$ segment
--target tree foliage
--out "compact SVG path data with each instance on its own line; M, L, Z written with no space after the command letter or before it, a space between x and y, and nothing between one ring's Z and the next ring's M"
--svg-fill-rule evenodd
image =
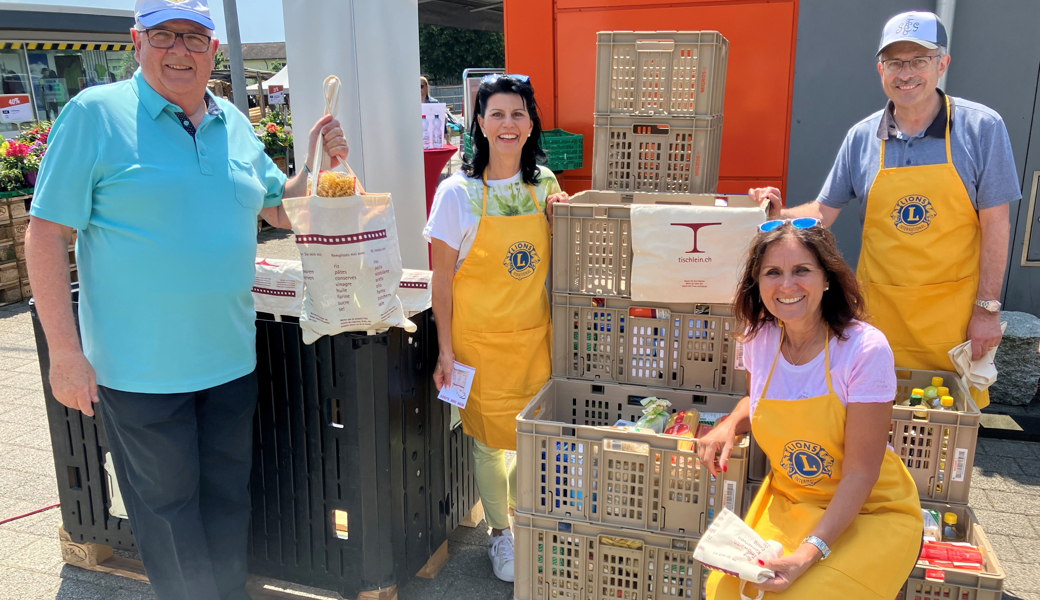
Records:
M450 84L459 82L463 70L467 68L504 68L504 37L502 33L462 29L429 25L419 25L419 43L421 71L436 84Z

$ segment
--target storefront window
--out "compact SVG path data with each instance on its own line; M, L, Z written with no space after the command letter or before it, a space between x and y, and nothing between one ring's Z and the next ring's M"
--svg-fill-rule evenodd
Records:
M25 96L30 94L30 81L23 51L19 49L5 49L0 51L0 80L2 84L0 91L0 108L10 107L19 109ZM27 110L11 110L0 112L0 137L15 133L20 129L18 124L28 112L28 120L35 118L30 103Z
M119 81L129 79L139 66L134 56L134 52L132 49L123 51L109 51L105 53L107 59L109 72L113 81Z
M36 98L39 119L54 120L67 101L84 89L118 80L110 71L105 52L98 50L28 50L28 63Z

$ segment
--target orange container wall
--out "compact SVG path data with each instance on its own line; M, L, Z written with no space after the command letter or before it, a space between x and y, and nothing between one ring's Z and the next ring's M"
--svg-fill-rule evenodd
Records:
M719 192L745 193L750 186L773 185L785 189L798 0L751 2L744 0L656 0L651 4L638 4L631 0L527 0L505 0L506 71L530 74L537 91L544 122L584 136L584 168L566 172L565 188L571 194L591 187L596 32L614 30L718 30L729 40ZM552 47L551 61L545 54ZM550 110L549 89L553 96Z

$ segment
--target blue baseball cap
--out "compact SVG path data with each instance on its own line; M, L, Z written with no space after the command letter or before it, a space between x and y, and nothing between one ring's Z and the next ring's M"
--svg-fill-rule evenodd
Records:
M135 7L135 19L147 28L153 27L167 21L181 19L193 21L211 30L215 29L208 5L208 0L137 0Z
M878 56L887 46L897 42L906 41L914 42L928 49L945 48L948 44L947 32L945 26L936 14L930 12L913 11L901 13L893 17L886 23L877 53Z

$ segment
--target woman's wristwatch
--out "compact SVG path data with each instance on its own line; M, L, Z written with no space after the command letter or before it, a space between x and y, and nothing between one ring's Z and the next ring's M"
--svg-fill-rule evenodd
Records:
M802 543L807 543L816 547L821 553L820 561L827 559L831 552L829 546L821 539L815 536L810 535L803 540Z

